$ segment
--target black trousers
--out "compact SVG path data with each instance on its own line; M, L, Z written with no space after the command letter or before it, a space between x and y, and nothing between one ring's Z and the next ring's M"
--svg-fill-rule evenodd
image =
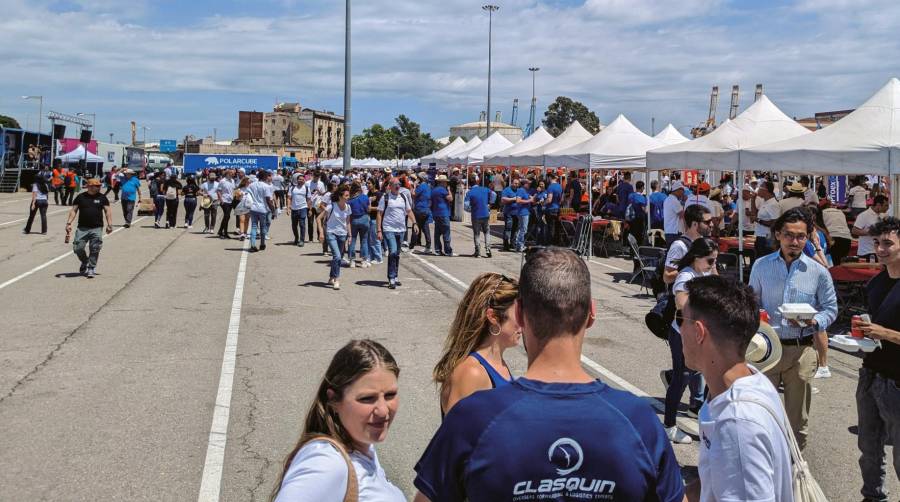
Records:
M546 230L547 234L544 240L546 245L559 245L560 241L561 227L560 225L559 212L545 212Z
M233 202L222 202L221 206L223 210L223 215L220 227L218 233L219 236L227 237L228 233L227 229L230 221L231 214L233 207Z
M191 226L193 225L193 221L195 212L197 205L197 197L184 197L185 215L185 224Z
M47 233L47 216L46 216L48 205L48 200L36 200L32 209L30 209L28 220L24 229L25 233L30 233L34 219L37 213L40 212L42 233Z
M838 237L833 237L833 243L830 250L830 254L832 258L832 261L835 266L840 265L844 258L849 254L851 243L850 239Z
M75 187L66 187L63 196L63 205L71 205L74 200Z
M175 199L165 199L166 211L166 217L167 223L169 227L175 227L177 224L177 214L179 205L179 201L176 197Z
M205 229L211 231L215 228L216 224L217 214L219 204L213 204L207 209L203 209L204 215L204 219Z

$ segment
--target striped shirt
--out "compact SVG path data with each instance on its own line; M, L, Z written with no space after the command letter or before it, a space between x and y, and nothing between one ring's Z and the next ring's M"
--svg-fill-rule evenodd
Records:
M794 339L813 334L809 332L811 328L803 328L783 323L778 308L785 303L807 303L818 311L814 318L818 325L818 330L825 330L837 318L837 301L833 281L827 269L807 256L802 255L787 266L779 251L756 260L751 271L750 284L762 308L766 310L770 318L770 325L776 328L781 339Z

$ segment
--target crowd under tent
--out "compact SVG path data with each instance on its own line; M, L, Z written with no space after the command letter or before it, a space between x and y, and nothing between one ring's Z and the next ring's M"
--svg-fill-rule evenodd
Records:
M508 166L514 167L544 166L545 156L555 154L555 153L588 140L594 135L584 129L578 121L574 121L566 130L553 140L533 149L513 155L509 156Z
M486 156L484 160L484 164L499 165L509 167L510 160L511 156L526 152L544 146L555 138L541 126L529 136L523 140L503 150L491 155Z

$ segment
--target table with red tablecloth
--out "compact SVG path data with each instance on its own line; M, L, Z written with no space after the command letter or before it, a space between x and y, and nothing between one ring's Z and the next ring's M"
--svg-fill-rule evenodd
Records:
M832 267L829 271L834 282L867 282L880 273L883 268L880 264L871 264L863 263L855 264L851 263Z
M719 252L724 253L739 250L739 239L736 237L720 237L718 240ZM755 245L755 237L745 237L743 248L746 250L753 250Z
M838 317L842 322L847 322L851 316L866 311L866 301L865 288L869 281L881 272L883 268L880 264L860 263L847 263L842 265L832 267L828 270L833 280L839 308Z

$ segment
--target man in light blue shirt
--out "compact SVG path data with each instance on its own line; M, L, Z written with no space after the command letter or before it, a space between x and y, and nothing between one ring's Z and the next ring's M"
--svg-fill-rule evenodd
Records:
M808 415L811 402L811 381L816 370L817 358L812 341L817 331L824 331L837 318L837 300L831 276L827 269L803 253L808 236L815 229L810 215L804 208L794 208L783 213L772 225L772 231L780 246L779 251L757 259L751 272L750 283L763 309L768 313L772 327L778 332L783 348L783 354L780 362L765 373L776 388L783 383L785 407L800 448L806 447L808 434ZM778 309L785 303L806 303L819 312L809 321L784 320Z

